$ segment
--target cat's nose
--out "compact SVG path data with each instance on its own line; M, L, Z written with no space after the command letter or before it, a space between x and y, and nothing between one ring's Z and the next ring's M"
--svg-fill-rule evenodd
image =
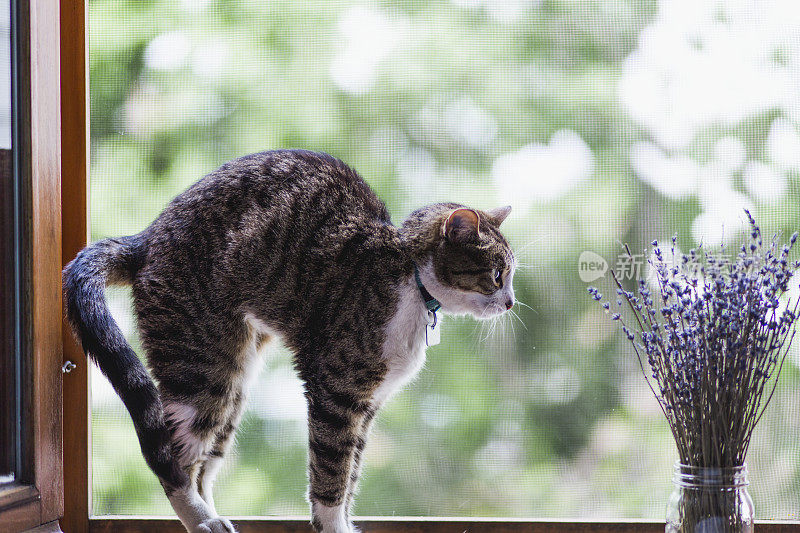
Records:
M514 304L514 300L512 298L508 298L510 299L507 299L505 305L507 310L510 310Z

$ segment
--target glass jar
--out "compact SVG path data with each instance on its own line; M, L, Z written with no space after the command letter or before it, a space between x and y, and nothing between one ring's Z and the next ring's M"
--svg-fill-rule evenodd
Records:
M729 468L695 467L676 463L673 478L675 489L670 498L667 509L666 533L752 533L754 529L754 509L752 500L747 490L748 482L746 465Z

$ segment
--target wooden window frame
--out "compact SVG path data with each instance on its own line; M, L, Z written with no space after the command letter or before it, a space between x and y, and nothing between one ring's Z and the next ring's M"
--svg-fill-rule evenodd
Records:
M14 78L13 119L15 125L14 148L22 190L22 310L23 314L21 396L23 417L22 426L21 467L16 481L0 488L0 531L18 531L34 528L38 531L59 531L57 521L63 514L62 444L61 299L60 275L61 265L60 131L59 46L58 3L54 0L20 0L15 11L16 42L11 47L16 50Z
M66 30L61 33L62 133L62 234L63 264L67 263L87 244L89 235L88 210L88 149L89 145L88 110L87 14L84 0L61 0L61 27ZM130 533L137 532L160 533L184 533L184 529L176 518L124 516L91 516L91 482L90 379L87 360L65 324L63 331L63 347L64 361L69 360L78 364L64 382L64 459L65 512L62 524L67 533L85 532ZM630 522L538 520L498 518L368 517L354 520L367 533L469 532L474 533L660 533L664 531L664 521L636 521ZM240 533L295 533L311 531L308 517L231 517ZM800 522L776 521L759 521L757 529L761 533L800 533Z

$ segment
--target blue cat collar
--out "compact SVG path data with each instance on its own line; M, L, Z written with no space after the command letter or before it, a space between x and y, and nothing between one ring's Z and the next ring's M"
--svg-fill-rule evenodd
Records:
M439 301L430 294L423 284L420 278L418 266L414 265L414 274L417 286L424 301L426 307L429 311L434 313L440 309L441 305Z

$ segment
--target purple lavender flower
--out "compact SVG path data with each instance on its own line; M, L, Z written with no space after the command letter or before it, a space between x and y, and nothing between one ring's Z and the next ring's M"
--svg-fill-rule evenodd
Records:
M677 238L672 238L672 262L667 264L657 240L653 240L652 281L657 288L652 290L645 280L638 280L635 294L625 288L612 270L617 287L616 303L620 310L609 317L621 323L622 330L637 354L642 371L670 426L683 464L697 466L729 467L743 465L753 430L770 401L781 369L794 336L794 326L798 316L798 301L789 301L782 307L780 300L789 288L790 279L800 264L787 259L799 235L794 233L787 244L779 245L776 235L765 245L760 229L749 212L745 210L750 226L750 237L733 258L726 257L724 244L716 254L699 246L685 254L676 254ZM602 294L591 286L588 291L595 301L602 301ZM621 313L623 301L628 307L627 317ZM610 310L609 302L601 302L606 313Z

